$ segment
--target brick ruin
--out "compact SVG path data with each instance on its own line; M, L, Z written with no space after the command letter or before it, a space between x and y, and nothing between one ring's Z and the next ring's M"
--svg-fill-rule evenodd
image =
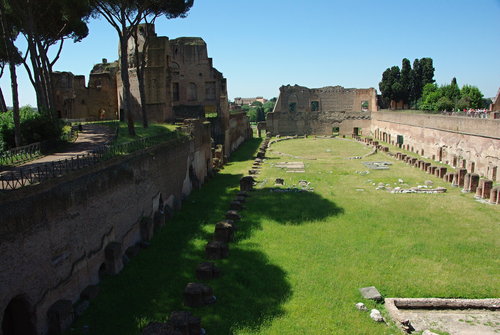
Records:
M301 135L312 134L331 135L333 131L343 135L358 135L369 132L370 126L370 112L377 110L377 94L374 88L363 89L345 88L338 86L332 86L314 89L296 85L292 86L288 85L280 87L280 93L273 112L267 114L266 126L268 131L275 135Z
M500 119L480 119L455 116L430 115L426 114L413 114L393 112L380 112L372 113L371 120L371 135L377 140L395 145L426 158L449 165L457 170L463 169L467 172L495 181L500 181L500 136L498 131L500 127Z
M252 135L246 115L236 116L230 115L227 94L227 82L222 73L213 67L212 58L208 57L207 45L201 37L182 37L173 39L163 36L156 36L154 24L143 24L138 27L137 40L140 57L146 56L146 63L144 75L147 114L150 122L174 122L189 118L208 119L212 125L212 137L216 144L224 144L224 153L227 157L235 147L234 143ZM109 63L104 58L102 63L96 64L90 73L88 85L85 85L85 77L67 72L56 72L53 76L56 112L60 117L68 119L97 120L123 119L122 108L122 85L119 65L119 61ZM135 40L130 37L128 50L131 99L131 112L135 121L142 121L141 103L134 51L135 47ZM145 34L150 38L145 49ZM234 126L236 121L241 127L236 130Z
M266 130L273 135L302 135L313 134L317 135L370 136L379 141L392 144L425 157L451 166L457 169L464 168L469 172L494 181L500 181L500 136L498 130L500 126L500 119L483 119L458 116L449 116L380 111L377 110L377 94L375 89L346 89L340 86L333 86L316 89L310 89L299 85L291 86L280 87L280 94L273 112L267 114Z

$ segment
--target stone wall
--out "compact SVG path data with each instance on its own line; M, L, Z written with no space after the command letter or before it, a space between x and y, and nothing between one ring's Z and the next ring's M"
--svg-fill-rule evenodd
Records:
M78 75L76 76L69 72L55 72L51 75L54 87L55 105L56 112L59 117L68 119L101 120L118 119L118 103L116 73L116 64L101 63L96 66L90 75L88 85L85 84L85 77Z
M249 122L246 113L243 112L241 113L230 114L229 119L229 126L226 131L225 138L226 142L224 146L225 148L225 154L228 158L231 153L235 151L244 141L252 137L253 133Z
M475 172L489 179L500 181L500 132L500 120L434 115L399 113L395 112L372 112L371 133L376 139L394 144L398 144L398 134L403 142L401 147L425 157L456 167L465 168L471 173Z
M180 207L182 199L186 197L194 187L200 187L211 167L210 124L197 121L188 121L184 127L194 135L177 144L164 144L120 158L106 162L99 166L45 183L13 191L0 197L0 255L0 324L9 303L16 297L22 297L33 311L32 315L38 334L46 334L48 329L47 312L57 301L68 300L74 303L78 300L81 292L89 285L98 283L100 272L117 273L123 268L122 257L127 249L152 237L154 227L165 221L165 213Z
M341 135L361 134L369 131L370 112L376 110L377 106L376 101L377 97L375 88L361 89L344 88L339 86L311 89L297 85L293 86L288 85L280 87L280 93L273 112L267 114L267 130L273 134L288 135L297 135L312 134L331 135L337 127Z

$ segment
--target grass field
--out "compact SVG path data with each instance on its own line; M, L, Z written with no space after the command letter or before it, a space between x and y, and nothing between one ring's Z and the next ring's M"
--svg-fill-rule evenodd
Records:
M237 241L230 246L230 258L218 262L224 275L210 283L217 297L217 304L193 310L194 314L202 317L202 324L209 334L395 334L399 331L392 326L373 323L367 313L356 311L354 304L362 300L371 309L377 304L362 299L357 288L374 285L387 297L448 297L483 298L500 296L500 207L474 202L472 194L464 194L436 178L380 153L362 160L346 159L368 153L368 148L351 140L310 138L286 141L273 145L258 180L258 187L249 198L237 234ZM182 309L182 291L187 282L195 281L194 269L203 259L205 242L211 238L215 223L221 219L238 187L239 178L251 167L251 157L260 142L257 138L248 142L239 150L221 173L206 183L202 190L194 192L183 205L183 209L154 238L151 246L131 261L119 276L105 278L101 284L101 293L70 333L81 333L82 326L87 325L89 334L138 334L140 328L152 320L165 320L171 311ZM446 194L393 194L375 189L378 183L399 184L398 179L410 186L422 185L426 179L449 189ZM284 188L292 187L302 180L309 181L315 192L274 192L274 180L279 177L285 180ZM303 161L306 173L288 173L274 165L281 161ZM368 170L360 163L364 160L393 162L390 170L372 170L367 174L358 173Z

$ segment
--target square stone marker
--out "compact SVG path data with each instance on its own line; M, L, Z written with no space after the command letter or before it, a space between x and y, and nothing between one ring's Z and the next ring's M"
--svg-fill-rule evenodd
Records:
M379 291L373 286L369 287L361 288L359 290L361 294L365 299L369 299L377 301L381 301L384 299L383 298Z

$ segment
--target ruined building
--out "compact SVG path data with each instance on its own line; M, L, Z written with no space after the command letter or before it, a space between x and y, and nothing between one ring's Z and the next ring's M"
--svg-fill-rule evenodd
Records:
M207 46L203 39L198 37L183 37L171 40L167 37L156 35L154 25L140 25L138 28L137 41L141 59L146 54L146 63L144 77L147 114L151 122L169 122L184 118L217 116L228 123L228 106L226 80L221 73L213 67L212 59L208 57ZM62 118L94 120L123 118L120 112L122 101L122 85L119 66L119 62L109 63L105 59L102 64L97 64L91 72L87 87L84 76L76 76L67 72L55 72L53 78L55 90L57 112ZM142 120L139 85L136 68L135 49L135 40L130 37L128 51L130 80L132 99L132 114L137 121ZM150 37L146 45L146 36Z
M370 124L370 112L377 110L377 94L374 88L363 89L345 88L338 86L310 89L299 85L292 86L288 85L280 87L280 93L273 112L267 114L267 130L273 134L288 135L322 134L329 135L335 132L348 135L353 134L359 134L364 130L369 130Z

